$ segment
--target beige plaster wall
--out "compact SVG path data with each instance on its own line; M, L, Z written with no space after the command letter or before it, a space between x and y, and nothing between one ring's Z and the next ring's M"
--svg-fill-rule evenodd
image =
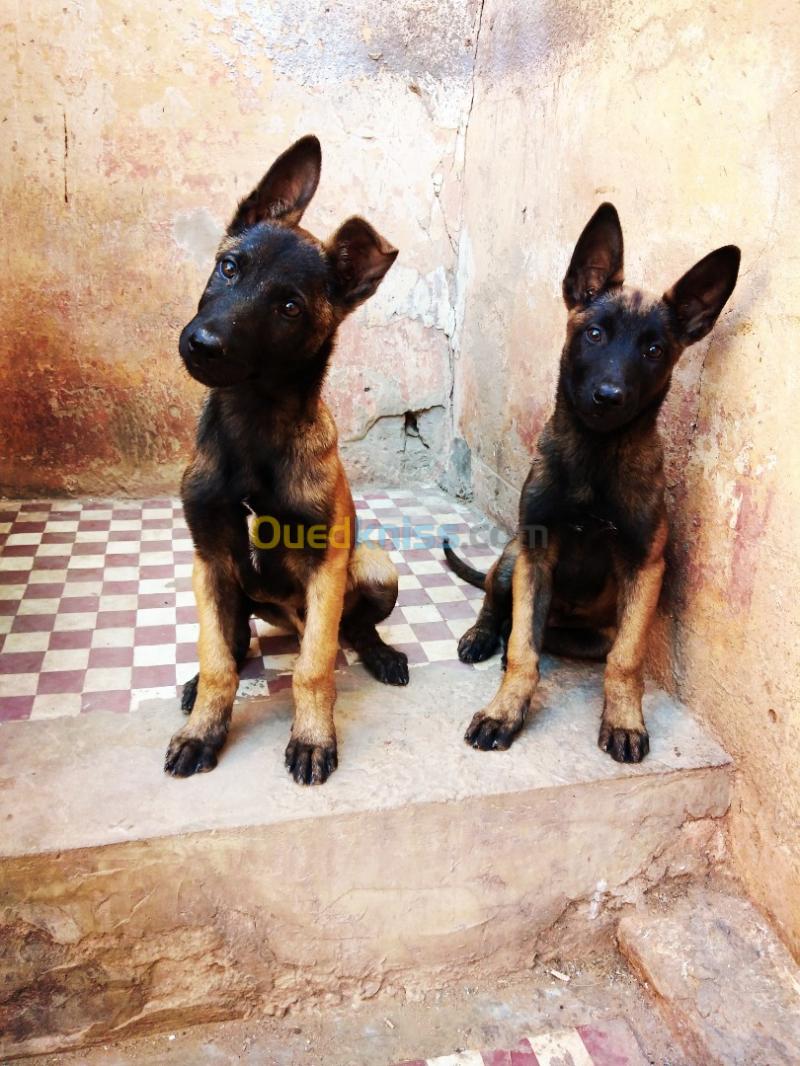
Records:
M628 280L661 291L702 255L725 242L742 246L743 264L738 288L710 340L683 356L662 421L668 452L673 533L663 621L654 637L654 668L716 731L738 763L732 839L736 862L752 894L775 918L796 951L800 949L800 559L797 547L800 481L798 280L800 80L800 31L795 3L699 5L682 0L602 3L485 0L479 38L474 101L467 136L464 213L458 267L456 425L469 447L477 500L505 520L512 520L532 445L551 407L565 320L559 285L581 227L602 199L614 202L623 218Z
M188 0L160 5L88 0L0 2L0 55L4 72L0 101L0 261L4 275L0 295L0 489L10 493L174 491L188 452L202 391L179 368L176 335L195 309L222 226L277 153L305 132L317 132L323 143L323 177L306 219L309 228L323 235L352 213L364 213L402 252L380 292L344 329L327 390L355 473L364 476L419 474L442 456L451 373L453 237L458 225L463 129L470 98L478 0L409 0L376 6L345 0L259 3L254 0ZM407 428L405 411L417 412Z

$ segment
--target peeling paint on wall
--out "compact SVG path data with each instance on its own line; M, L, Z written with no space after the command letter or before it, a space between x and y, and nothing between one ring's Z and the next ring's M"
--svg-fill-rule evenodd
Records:
M191 211L178 213L174 218L172 228L173 237L177 246L185 252L190 260L200 268L209 269L224 231L224 226L215 220L205 208L199 208Z
M15 283L0 290L4 327L0 347L4 391L0 397L0 485L8 493L175 491L191 445L201 390L187 378L177 357L177 337L202 292L223 224L279 151L305 132L316 131L323 141L323 174L305 223L323 238L350 214L363 214L400 249L400 258L375 299L357 312L342 331L326 392L346 441L380 418L449 405L452 319L451 293L460 206L461 140L470 97L478 0L408 0L382 9L380 18L347 1L265 5L249 0L189 0L176 6L166 22L162 12L115 2L29 9L0 21L0 49L7 75L2 92L3 262ZM385 474L385 464L370 472L366 454L359 468L365 475Z

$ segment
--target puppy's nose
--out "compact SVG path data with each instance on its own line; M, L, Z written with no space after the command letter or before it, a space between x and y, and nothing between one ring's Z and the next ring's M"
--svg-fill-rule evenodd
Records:
M604 382L595 388L593 395L593 399L595 404L603 406L620 406L624 400L624 393L621 387L612 383Z
M188 348L192 354L208 358L217 358L223 354L223 345L221 339L204 327L200 327L191 334L188 340Z

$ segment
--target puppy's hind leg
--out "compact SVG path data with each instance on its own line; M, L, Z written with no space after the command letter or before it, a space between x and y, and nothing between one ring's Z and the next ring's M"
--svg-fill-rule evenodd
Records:
M351 557L348 575L348 588L341 628L342 634L358 654L366 669L378 680L386 684L405 685L410 681L407 656L383 641L375 627L393 611L398 595L398 579L396 570L388 555L378 547L360 543Z
M515 564L519 551L519 541L515 538L507 544L503 552L486 577L486 594L476 622L462 636L458 645L458 654L461 661L467 663L484 661L493 655L501 641L505 645L509 634L512 608L512 578Z

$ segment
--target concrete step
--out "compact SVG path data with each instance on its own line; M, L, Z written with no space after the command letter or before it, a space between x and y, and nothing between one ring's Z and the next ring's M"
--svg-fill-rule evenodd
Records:
M704 1066L795 1066L800 1060L800 969L763 917L748 901L730 891L694 889L663 913L648 911L622 918L618 934L620 948L655 993L675 1033L693 1060Z
M632 1061L638 1047L645 1062L666 1066L692 1066L676 1048L672 1032L613 947L584 960L560 956L557 963L538 964L511 978L491 976L412 997L382 997L297 1012L283 1018L257 1017L197 1025L108 1041L96 1047L36 1057L36 1066L196 1066L385 1066L460 1054L458 1049L515 1048L510 1066L529 1066L519 1050L521 1034L536 1034L537 1049L546 1064L547 1060L540 1035L591 1036L586 1048L595 1057L601 1050L616 1054L612 1066ZM555 1062L565 1066L563 1053ZM556 1048L564 1051L560 1036Z
M648 759L638 767L618 765L595 747L601 697L599 671L563 663L545 665L540 711L508 753L477 753L460 740L466 723L499 684L497 661L480 673L456 664L420 666L406 690L384 688L353 667L339 678L340 769L322 789L304 790L290 781L281 763L292 711L288 689L237 709L227 747L215 772L186 780L167 778L161 770L167 739L182 719L175 700L124 716L105 712L53 720L10 722L3 727L4 765L0 782L0 882L2 886L0 1046L5 1057L96 1043L113 1036L228 1018L445 986L457 976L513 973L556 945L585 944L608 933L621 907L664 877L702 872L713 855L730 795L730 761L678 703L650 688L644 705L653 743Z

